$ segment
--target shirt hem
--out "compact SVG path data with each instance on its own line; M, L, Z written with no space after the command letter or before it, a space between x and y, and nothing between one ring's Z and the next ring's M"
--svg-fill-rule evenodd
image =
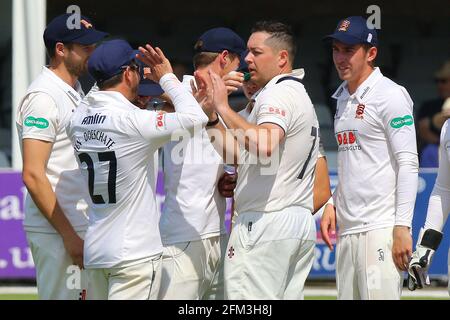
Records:
M388 222L380 224L366 226L362 227L357 227L341 232L339 232L339 236L343 236L353 234L371 231L373 230L385 228L390 227L394 227L394 222Z

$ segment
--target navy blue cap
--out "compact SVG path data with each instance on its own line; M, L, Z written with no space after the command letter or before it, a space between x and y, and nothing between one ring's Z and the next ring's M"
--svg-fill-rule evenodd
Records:
M138 89L138 95L141 96L150 96L154 97L162 95L164 91L161 86L157 83L149 79L144 79L140 81Z
M100 83L118 74L122 71L124 66L128 66L133 60L136 61L136 54L138 51L133 49L127 41L119 39L104 42L95 49L88 61L88 70L92 77L99 83Z
M339 21L339 22L334 33L325 37L323 40L336 40L345 44L351 45L362 44L369 44L373 46L377 46L378 44L377 33L375 29L370 29L367 25L367 20L360 16L352 16Z
M80 28L69 29L68 24L70 26L72 14L63 14L53 19L47 26L43 35L45 46L49 49L53 49L57 42L68 43L76 43L84 45L90 45L98 42L108 35L108 33L102 32L95 29L90 21L87 17L83 16L80 17Z
M200 36L194 48L195 52L211 52L218 53L226 50L233 53L240 54L246 50L246 45L243 39L233 31L228 28L221 27L217 28L214 28L207 31Z

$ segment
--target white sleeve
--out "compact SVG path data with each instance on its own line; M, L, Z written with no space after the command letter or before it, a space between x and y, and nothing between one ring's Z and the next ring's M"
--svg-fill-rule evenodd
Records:
M173 133L177 130L186 130L190 131L195 128L201 129L207 122L208 118L204 113L200 106L193 96L179 81L174 74L165 74L160 81L160 85L170 97L175 107L175 112L171 113L157 112L138 109L129 114L130 125L135 126L136 130L140 133L145 140L152 141L155 148L159 148L170 140Z
M261 101L261 105L257 111L257 117L256 121L258 125L265 123L272 123L276 124L281 127L284 131L286 133L290 122L292 117L292 113L289 107L288 108L289 102L288 97L290 96L290 92L287 90L282 90L288 88L280 86L279 88L275 88L269 91L264 92L264 95L260 97Z
M381 110L381 119L386 132L388 143L397 162L398 169L397 178L396 201L396 212L395 225L398 225L411 227L418 185L418 161L416 141L416 135L412 108L413 104L406 90L402 87L398 86L393 88L384 94L388 98L384 103Z
M22 139L28 138L53 142L55 141L58 129L58 110L55 101L47 93L41 92L36 93L32 93L27 97L24 100L20 108L19 120L22 127Z
M439 165L437 177L433 190L430 197L424 229L433 229L438 231L442 231L448 217L450 209L450 140L446 138L448 129L449 122L450 120L447 120L444 125L441 132L441 141L439 149Z

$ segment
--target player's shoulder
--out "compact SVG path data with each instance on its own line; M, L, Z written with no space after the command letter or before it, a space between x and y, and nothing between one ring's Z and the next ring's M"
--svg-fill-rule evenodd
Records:
M406 88L390 79L390 78L384 76L376 83L375 88L376 93L380 94L388 99L390 94L402 94L406 92L407 94L407 92Z
M374 87L373 98L377 101L379 106L395 104L400 104L398 103L406 104L412 106L413 102L406 88L390 79L384 76L383 76Z
M39 90L41 91L36 91L30 92L24 97L22 105L22 109L29 108L33 108L33 109L37 108L41 110L45 109L46 110L53 110L58 107L57 106L57 102L54 97L54 96L49 93L50 92Z

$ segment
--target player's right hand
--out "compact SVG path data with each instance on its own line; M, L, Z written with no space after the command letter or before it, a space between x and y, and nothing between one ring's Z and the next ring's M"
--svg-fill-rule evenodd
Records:
M330 249L332 252L333 250L333 244L330 238L330 234L334 236L336 232L336 216L335 207L331 204L326 204L325 207L321 220L320 227L322 238L325 243Z
M84 267L83 258L84 240L79 237L76 233L72 234L72 235L64 237L63 238L64 245L66 250L72 259L73 264L78 266L81 269L85 268Z
M146 44L145 47L138 47L141 54L137 54L136 58L140 60L150 68L150 74L147 74L147 77L154 81L158 83L162 76L168 73L173 73L173 70L169 60L165 56L161 49L157 47L155 48L148 44Z
M228 95L226 86L224 82L220 76L212 71L213 70L208 70L209 74L211 78L212 85L213 91L212 89L213 95L212 104L213 104L215 108L219 113L222 108L227 108L229 107L228 102Z
M417 246L416 245L416 250L412 255L408 269L408 289L412 291L416 289L422 289L426 285L430 285L428 271L435 251L439 245L442 238L442 233L432 229L426 229L428 230L421 229Z

